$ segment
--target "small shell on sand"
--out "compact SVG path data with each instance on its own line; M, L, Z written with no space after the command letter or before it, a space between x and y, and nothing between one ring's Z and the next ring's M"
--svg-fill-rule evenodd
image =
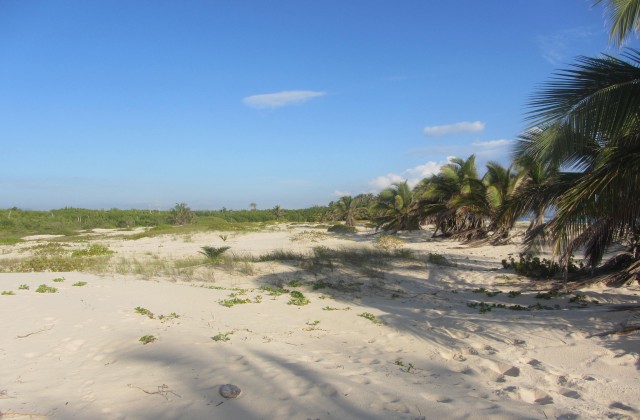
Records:
M225 384L220 387L219 394L225 398L234 398L238 397L241 392L241 390L238 386L231 384Z

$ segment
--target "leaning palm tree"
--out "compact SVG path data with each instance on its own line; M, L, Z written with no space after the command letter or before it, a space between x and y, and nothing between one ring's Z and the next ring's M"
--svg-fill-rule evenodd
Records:
M346 226L354 227L356 223L356 219L360 210L358 200L350 196L343 196L334 204L333 209L333 215L336 220L344 220Z
M615 278L621 282L640 275L640 51L628 50L620 59L608 55L598 58L581 57L571 69L561 71L549 85L533 98L531 116L535 135L520 143L519 154L543 165L564 169L556 175L555 190L547 190L547 199L557 210L553 219L532 230L526 239L529 244L542 243L549 244L566 269L574 251L583 250L586 264L594 268L601 262L606 250L619 241L627 241L627 253L615 261L622 262L624 270Z
M416 201L412 192L406 181L401 183L395 183L390 187L382 191L378 196L377 202L373 205L372 210L374 216L373 220L377 229L381 229L385 231L391 231L395 233L404 230L418 230L420 227L420 218L417 209Z

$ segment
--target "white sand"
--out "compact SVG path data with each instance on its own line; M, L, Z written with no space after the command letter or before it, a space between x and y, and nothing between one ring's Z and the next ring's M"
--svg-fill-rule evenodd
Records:
M639 288L613 289L599 287L579 292L601 303L584 306L569 302L569 297L541 300L533 298L541 287L500 268L500 260L518 249L515 245L471 248L450 241L427 241L428 232L405 235L406 246L425 259L428 252L440 253L458 265L450 268L422 262L395 261L382 270L371 266L365 271L339 265L310 272L292 262L252 263L253 275L215 270L213 282L187 281L179 277L143 279L132 275L69 273L0 274L0 290L15 291L15 296L0 296L0 419L401 419L514 418L551 419L639 418L640 414L640 334L591 336L640 321L640 311L609 312L617 304L639 304ZM341 247L371 247L373 240L368 231L351 238L329 237L318 242L290 240L292 236L311 228L280 228L270 232L230 234L224 243L217 233L126 240L108 233L86 237L118 252L111 259L168 260L196 256L202 245L229 245L237 255L259 255L274 250L310 251L314 246ZM304 306L288 305L289 295L272 297L257 288L262 285L296 280L306 283L321 280L339 287L314 290L308 285L287 288L302 291L311 302ZM527 306L536 303L560 309L531 311L515 311L497 308L483 314L466 304L473 301ZM29 248L47 238L36 238L22 245L0 247L2 258L26 256ZM236 297L263 300L228 308L218 303L235 291L230 288L248 289ZM219 395L220 385L232 383L243 389L238 399L226 399ZM175 312L180 318L160 320L134 313L135 307L145 307L157 315ZM41 294L34 291L41 283L60 288L57 294ZM506 292L493 297L470 291L479 287ZM158 337L156 342L144 345L138 339L146 334ZM380 325L357 315L372 313L384 324ZM229 341L215 341L210 337L230 332ZM523 291L521 296L508 298L507 291ZM87 281L86 287L72 287L76 281ZM29 284L31 290L17 290L20 284ZM65 277L63 283L53 283L52 278Z

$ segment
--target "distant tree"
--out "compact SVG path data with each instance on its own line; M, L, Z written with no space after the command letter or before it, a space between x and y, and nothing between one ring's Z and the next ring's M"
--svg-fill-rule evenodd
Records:
M251 204L249 205L251 210L254 211L257 209L257 204L255 202L251 202L253 203L249 203Z
M169 220L171 224L176 225L183 225L190 224L194 220L195 216L194 212L188 207L186 203L177 203L170 211Z
M280 206L278 205L276 205L272 210L273 214L277 221L281 219L284 215L284 213Z

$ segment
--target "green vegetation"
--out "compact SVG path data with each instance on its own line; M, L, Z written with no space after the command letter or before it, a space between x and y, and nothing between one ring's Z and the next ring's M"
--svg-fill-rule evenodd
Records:
M12 291L4 291L0 294L3 295L14 295L16 294Z
M64 282L66 279L63 277L57 277L59 278L55 278L51 281L56 282Z
M134 307L134 312L138 314L145 315L149 318L152 319L156 318L155 317L155 315L149 310L145 308L141 307L136 307L135 309Z
M77 282L72 284L72 286L82 287L83 286L87 285L88 283L84 281L79 281Z
M358 316L369 320L375 324L378 325L382 325L382 321L377 318L374 314L368 312L364 312L358 315Z
M377 248L384 250L398 249L403 247L405 245L405 241L401 239L394 236L388 235L381 235L376 238L374 246Z
M447 258L440 254L434 253L430 253L429 252L427 261L430 263L442 266L455 266L455 264L449 261Z
M328 232L340 234L353 234L357 233L357 229L353 226L344 225L338 224L337 224L330 226L327 230Z
M138 340L144 345L157 341L157 339L155 336L151 335L144 335Z
M218 334L210 338L214 341L219 342L225 342L230 340L229 336L233 334L234 333L232 330L231 332L221 333Z
M36 290L37 293L55 293L59 290L57 288L48 286L45 284L41 284Z
M181 316L174 312L172 312L167 315L161 315L157 318L163 321L167 320L171 320L181 318L179 317Z
M291 292L287 289L282 288L278 287L266 286L261 286L259 289L266 292L271 296L277 297L278 296Z
M16 237L0 237L0 245L14 245L18 243L25 242L21 239Z
M26 284L22 284L17 288L20 290L28 290L31 288Z
M214 262L219 261L223 253L231 248L228 246L216 247L208 246L204 246L200 248L203 250L199 252L210 260Z
M110 255L115 252L111 250L106 246L98 244L91 244L87 249L76 250L72 251L71 256L74 257L91 257L105 255Z
M229 299L219 301L220 304L226 307L232 307L239 304L243 304L252 303L251 299L247 298L243 299L236 296L232 294L232 297Z
M517 274L534 278L551 278L560 272L561 268L559 264L545 258L541 260L539 257L523 253L519 255L519 261L517 261L510 255L508 259L502 259L502 265L504 269L514 269ZM568 268L569 272L574 272L580 268L573 262L573 258L570 258Z
M291 297L287 304L298 306L303 306L309 304L310 302L301 292L297 291L292 291L290 294Z

